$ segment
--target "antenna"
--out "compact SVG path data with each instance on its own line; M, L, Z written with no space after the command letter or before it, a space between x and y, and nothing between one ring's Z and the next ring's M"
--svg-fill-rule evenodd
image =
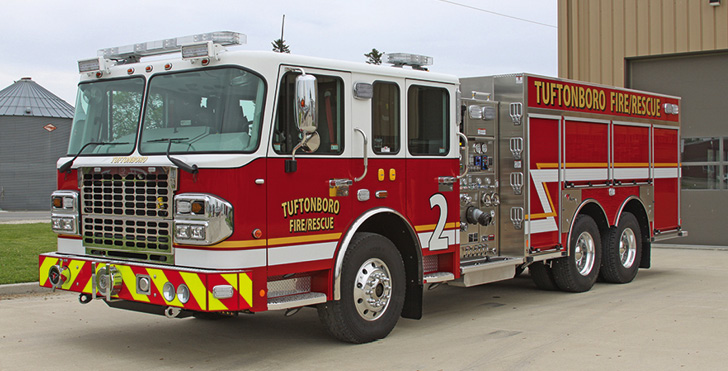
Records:
M282 18L281 35L280 39L283 41L284 39L284 30L285 18L285 14L283 14Z

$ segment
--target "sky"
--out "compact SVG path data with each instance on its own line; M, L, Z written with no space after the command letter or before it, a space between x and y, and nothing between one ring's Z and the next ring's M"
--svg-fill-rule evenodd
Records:
M557 75L557 0L312 0L302 1L280 0L238 0L172 1L138 0L111 1L101 0L3 0L0 10L0 91L23 77L29 77L70 104L75 105L76 89L79 78L77 60L96 57L98 49L214 31L236 31L247 35L247 44L232 49L271 50L271 42L280 37L282 17L285 13L285 40L294 54L351 61L366 61L364 54L375 48L386 53L405 52L426 55L435 58L431 71L465 77L524 72L553 76Z

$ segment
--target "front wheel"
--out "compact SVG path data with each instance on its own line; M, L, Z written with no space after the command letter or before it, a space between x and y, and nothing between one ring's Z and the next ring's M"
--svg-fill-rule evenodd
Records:
M599 229L593 219L586 215L580 215L576 219L572 228L569 250L569 256L554 260L552 265L552 269L555 283L561 290L571 292L584 292L590 290L596 281L601 263L601 241Z
M319 317L330 333L338 339L353 343L365 343L386 337L392 330L400 317L404 302L405 290L405 274L402 259L393 243L388 239L380 235L371 233L357 233L352 240L344 257L341 276L341 300L328 302L318 306Z

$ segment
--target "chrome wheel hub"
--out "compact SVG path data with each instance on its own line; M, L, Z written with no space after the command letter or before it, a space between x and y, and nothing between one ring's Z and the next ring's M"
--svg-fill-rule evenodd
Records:
M591 234L587 232L582 232L579 236L576 242L575 247L574 257L577 269L582 276L587 276L592 271L594 264L596 250L594 240Z
M626 228L622 233L620 237L619 246L619 251L621 264L626 268L630 268L634 264L636 253L637 245L636 241L636 237L632 229Z
M354 303L358 314L364 319L370 321L378 319L386 310L390 302L392 292L390 271L385 263L381 260L376 258L372 258L363 263L357 272L355 280L354 290Z

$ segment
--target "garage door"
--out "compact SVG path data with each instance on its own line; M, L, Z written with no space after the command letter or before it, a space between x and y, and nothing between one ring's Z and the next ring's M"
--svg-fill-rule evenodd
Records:
M682 169L683 173L681 199L682 227L689 232L689 237L671 240L667 243L728 246L728 239L723 232L728 211L728 52L696 54L680 56L641 58L627 61L627 86L634 89L650 91L682 97L681 109L682 119Z

